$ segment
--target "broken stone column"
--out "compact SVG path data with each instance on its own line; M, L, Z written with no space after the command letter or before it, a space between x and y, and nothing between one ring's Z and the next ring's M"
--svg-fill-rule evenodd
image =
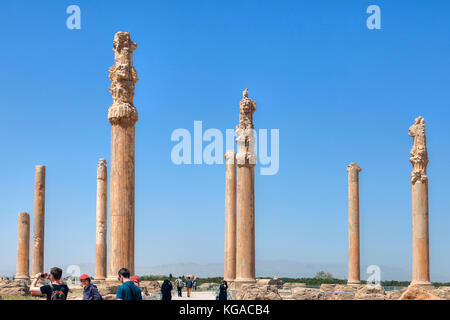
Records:
M237 167L237 203L236 240L237 244L236 255L236 282L239 286L245 283L255 283L255 217L254 194L254 167L256 164L256 155L254 151L255 138L254 134L253 115L256 109L256 102L248 98L248 88L243 93L243 98L240 102L240 119L239 124L236 129L238 151L236 155Z
M133 51L138 47L131 39L129 32L117 32L114 37L113 48L115 55L115 63L109 70L111 83L110 90L113 97L113 102L108 111L108 119L111 124L111 151L110 216L109 264L107 281L117 281L118 269L127 268L134 274L134 243L135 211L135 124L138 119L137 109L133 104L135 84L138 80L137 74L133 66Z
M17 251L17 260L15 280L29 280L29 258L30 236L30 217L28 213L24 212L20 212L18 216L18 228Z
M409 129L409 136L413 137L413 146L410 152L411 156L410 161L413 167L411 175L412 191L412 278L411 285L430 285L429 256L429 230L428 221L429 217L428 206L428 179L426 173L428 161L425 131L425 123L423 117L418 117Z
M46 167L41 165L37 165L35 169L35 181L34 204L33 229L33 236L32 259L32 274L33 276L38 273L44 272L44 233L45 211L45 175Z
M232 150L225 152L226 166L225 205L225 238L224 271L224 279L229 282L234 281L236 274L236 169L235 152Z
M106 280L107 264L107 224L107 169L106 165L107 163L105 159L100 159L97 168L97 189L96 212L96 258L95 273L94 280Z
M348 209L349 219L348 244L349 248L348 261L348 285L355 285L360 284L360 249L359 226L359 173L361 169L356 163L352 162L347 168L348 174Z

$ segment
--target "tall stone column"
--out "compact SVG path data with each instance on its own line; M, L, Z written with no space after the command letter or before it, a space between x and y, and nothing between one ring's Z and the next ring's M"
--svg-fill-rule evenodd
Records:
M429 252L429 230L428 221L429 217L428 206L428 179L426 173L428 161L425 131L425 122L422 117L418 117L409 129L409 136L413 137L413 146L410 152L411 156L410 161L413 167L411 175L412 191L412 280L411 284L416 285L430 285Z
M108 111L108 119L111 124L111 147L110 222L109 257L108 281L117 281L117 274L119 269L127 267L133 275L134 269L135 186L135 124L138 119L137 110L133 104L135 84L138 80L137 74L133 66L133 52L138 46L132 41L129 32L117 32L114 37L113 50L115 54L115 65L109 69L111 84L110 88L113 98L113 103Z
M100 159L97 168L97 188L96 211L96 253L95 280L106 280L107 264L107 242L106 244L107 236L107 166L106 168L107 161L104 159Z
M17 260L15 280L29 280L29 258L30 236L30 217L28 213L24 212L20 212L18 216L18 228L17 251Z
M347 168L348 174L348 215L349 220L348 241L349 250L348 257L348 285L356 284L360 284L360 249L359 226L359 173L361 169L356 163L352 162Z
M225 153L226 166L225 202L225 239L224 270L224 279L227 281L234 281L236 276L236 168L235 153L232 149Z
M237 167L237 232L236 267L236 282L239 284L255 282L255 218L254 191L254 167L256 164L256 155L254 152L254 147L255 139L254 135L253 114L256 109L256 102L248 98L248 88L243 93L243 98L240 102L240 119L239 124L236 129L238 151L236 155Z
M33 236L32 259L32 277L36 274L44 271L44 233L45 211L45 176L46 166L39 165L35 167L35 181L34 204L33 229Z

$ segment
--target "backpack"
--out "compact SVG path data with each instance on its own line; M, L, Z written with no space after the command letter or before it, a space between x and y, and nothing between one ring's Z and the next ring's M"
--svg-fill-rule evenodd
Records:
M52 294L50 300L66 300L66 297L63 291L61 290L56 290L53 284L51 286L52 290Z

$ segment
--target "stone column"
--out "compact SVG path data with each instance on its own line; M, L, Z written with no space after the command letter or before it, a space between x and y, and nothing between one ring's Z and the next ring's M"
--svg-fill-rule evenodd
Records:
M135 199L135 124L138 119L137 110L133 104L135 84L138 80L137 74L133 66L133 52L138 46L132 41L129 32L117 32L114 37L113 48L115 55L115 65L109 69L111 84L110 88L113 98L113 103L108 111L108 119L111 124L111 147L110 222L109 257L108 281L117 281L117 273L120 268L128 268L134 275L134 253Z
M359 173L361 169L356 163L352 162L347 168L348 174L348 217L349 221L348 240L349 251L348 256L348 285L356 284L360 284L360 249L359 226Z
M229 282L234 281L236 276L236 168L235 153L232 149L225 153L226 166L225 204L225 239L224 270L224 279Z
M237 231L236 239L237 243L236 256L236 282L239 284L255 282L255 223L254 190L254 167L256 163L256 157L254 150L255 137L254 137L253 114L256 109L256 102L248 98L248 88L243 93L243 98L240 102L240 122L236 129L238 151L236 155L237 167Z
M35 181L34 204L33 229L33 236L32 259L32 277L36 274L44 271L44 233L45 211L45 175L46 167L41 165L37 165L35 169Z
M429 217L428 206L428 179L426 173L428 161L425 131L425 123L423 117L417 117L413 125L409 129L409 136L413 137L413 146L410 152L411 156L410 161L412 163L413 169L411 174L412 192L412 278L411 284L416 285L430 285L429 256L429 230L428 221Z
M107 161L104 159L100 159L97 168L97 188L96 211L96 253L95 280L106 280L107 264L107 242L106 244L107 236L107 166L106 168Z
M17 251L17 260L15 280L29 280L29 258L30 236L30 217L28 213L24 212L20 212L18 216L18 228Z

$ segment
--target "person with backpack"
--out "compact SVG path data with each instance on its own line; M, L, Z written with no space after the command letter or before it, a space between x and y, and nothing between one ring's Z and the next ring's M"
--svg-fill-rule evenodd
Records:
M189 276L186 279L187 296L188 297L190 297L193 284L193 283Z
M116 297L117 300L142 300L142 293L140 287L136 286L134 282L130 280L130 271L125 268L121 268L118 273L118 280L123 284L117 288Z
M83 287L83 300L103 300L102 297L97 288L94 284L91 284L91 280L89 276L86 274L84 274L80 276L81 285L82 283Z
M135 275L134 275L130 277L130 280L134 282L136 286L138 286L140 289L140 280L139 276ZM146 300L147 297L146 296L144 292L143 293L141 288L141 290L142 300Z
M197 279L195 276L193 280L193 285L194 291L197 291Z
M184 284L180 276L175 280L175 284L177 288L178 293L178 297L182 297L182 289Z
M62 273L62 268L54 267L50 269L50 274L44 273L37 273L34 278L31 285L29 290L32 296L46 296L48 300L66 300L69 290L68 286L61 281ZM38 287L37 282L45 279L50 279L50 285L46 285Z

